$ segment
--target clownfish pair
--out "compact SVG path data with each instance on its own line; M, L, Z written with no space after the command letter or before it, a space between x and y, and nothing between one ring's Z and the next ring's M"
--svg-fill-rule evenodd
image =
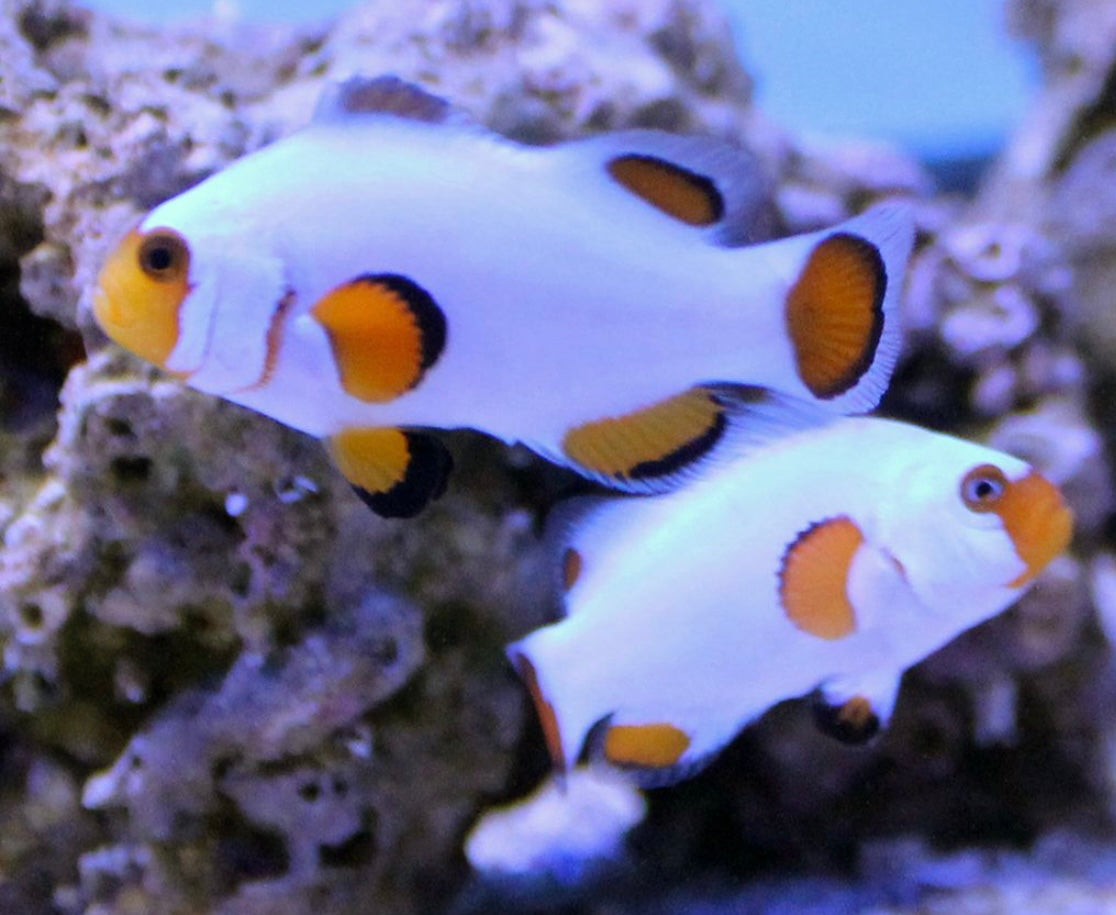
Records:
M1023 462L998 451L894 421L862 417L797 422L804 410L761 402L749 407L756 448L677 492L638 499L575 499L554 521L567 616L508 647L509 656L529 688L556 769L566 771L582 754L632 772L645 785L664 785L693 774L749 722L781 700L814 692L816 717L823 730L847 742L864 742L889 720L904 669L1014 601L1071 539L1072 516L1056 487Z
M746 154L722 142L638 129L540 149L513 144L469 124L443 100L393 77L349 80L328 94L310 126L247 157L149 213L107 259L94 298L94 314L111 339L188 382L326 440L338 467L372 508L384 516L411 516L444 490L451 455L430 429L468 427L532 449L612 488L641 493L668 490L686 470L710 454L738 421L731 384L766 387L840 413L870 410L884 391L899 352L897 298L913 235L911 215L902 205L883 205L832 229L758 245L743 245L763 199L756 165Z
M1055 487L1018 459L889 420L833 417L872 409L888 383L899 350L897 299L914 232L905 206L883 205L830 230L745 247L762 198L755 165L743 152L718 141L634 130L542 149L519 146L470 126L445 101L391 77L349 80L325 98L313 123L156 208L123 240L104 266L94 298L95 317L113 340L192 384L325 439L341 471L375 512L411 516L444 490L451 457L430 429L468 427L528 446L586 476L630 493L662 493L733 433L742 455L666 496L577 502L560 523L567 617L510 646L509 655L529 686L556 766L566 770L586 751L658 784L691 772L766 708L782 699L818 689L821 724L843 739L864 739L888 720L904 668L1014 600L1071 538L1072 518Z

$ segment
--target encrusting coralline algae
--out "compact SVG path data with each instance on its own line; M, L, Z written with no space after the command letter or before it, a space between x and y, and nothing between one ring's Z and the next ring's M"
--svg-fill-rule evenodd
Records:
M1061 484L1080 521L1076 545L1014 609L948 647L909 674L892 727L872 749L853 751L817 735L801 703L778 706L695 781L649 797L649 814L600 883L559 895L579 911L642 911L667 883L675 910L701 898L711 912L809 892L809 883L776 880L734 897L733 881L761 870L807 868L840 888L832 901L897 912L980 897L994 911L1052 898L1017 873L1062 874L1060 905L1110 905L1112 846L1072 838L1076 831L1106 826L1113 788L1113 675L1100 624L1112 621L1111 472L1104 454L1113 432L1111 159L1116 113L1105 87L1116 72L1116 3L1013 3L1012 24L1042 53L1045 89L973 202L941 195L909 159L862 143L813 148L781 134L749 104L749 86L713 4L691 0L610 3L437 0L420 8L368 2L322 30L156 32L123 25L65 3L6 0L0 20L0 293L7 340L0 347L0 526L0 606L5 686L0 703L0 912L418 912L546 906L545 885L514 892L470 873L461 849L481 812L529 793L546 770L542 741L501 647L553 614L535 522L570 479L527 456L468 434L453 438L458 483L424 516L404 524L372 518L328 465L319 444L265 419L191 391L107 346L89 318L87 292L109 246L145 209L305 121L327 79L391 71L453 99L484 123L521 140L541 141L636 125L737 136L758 151L775 181L771 223L756 235L815 229L895 190L917 196L921 236L905 303L909 348L884 410L1021 453ZM929 854L919 840L986 848L1043 837L1007 865L992 853Z

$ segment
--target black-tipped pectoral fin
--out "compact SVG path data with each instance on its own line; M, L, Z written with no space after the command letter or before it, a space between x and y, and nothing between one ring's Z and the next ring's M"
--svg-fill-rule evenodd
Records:
M439 440L427 434L392 428L355 428L345 430L329 439L328 446L335 463L359 496L377 515L389 518L407 518L415 516L430 502L438 498L444 493L453 462L451 454Z
M820 731L844 743L862 746L875 738L890 720L899 691L902 674L889 672L861 676L836 678L823 684L813 695L814 720Z

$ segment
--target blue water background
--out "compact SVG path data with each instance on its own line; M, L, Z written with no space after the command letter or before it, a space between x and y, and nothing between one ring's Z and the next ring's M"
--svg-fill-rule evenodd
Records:
M757 77L759 103L772 118L798 133L847 135L891 140L931 164L980 161L995 153L1021 115L1036 82L1034 67L1026 48L1005 38L1001 0L720 0L732 19L735 37L750 71ZM250 21L321 21L352 4L350 0L184 0L156 5L147 0L85 0L87 5L148 22L165 22L202 17L215 11Z

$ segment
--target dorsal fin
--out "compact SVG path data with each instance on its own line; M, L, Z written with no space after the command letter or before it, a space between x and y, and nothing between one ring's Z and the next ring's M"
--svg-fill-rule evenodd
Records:
M772 180L755 154L728 141L711 137L675 135L646 128L613 133L571 143L568 148L572 154L584 155L590 150L611 182L645 201L650 206L688 225L709 232L713 241L730 247L767 239L775 227Z
M710 455L712 462L737 461L749 453L769 446L807 430L818 429L831 424L839 418L835 414L812 402L764 388L744 385L718 384L707 386L725 407L728 426L724 445Z
M468 116L445 99L430 92L418 85L391 74L372 77L356 75L343 81L330 84L323 92L317 104L313 118L313 123L343 122L353 118L386 115L431 124L468 123Z

